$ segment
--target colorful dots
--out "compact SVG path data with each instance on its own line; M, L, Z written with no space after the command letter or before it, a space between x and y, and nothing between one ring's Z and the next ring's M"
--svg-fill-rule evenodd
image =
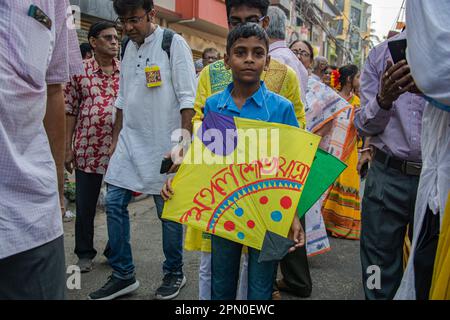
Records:
M239 208L235 210L235 212L236 216L241 217L243 216L244 212L245 211L241 208Z
M260 198L260 203L264 205L266 205L269 201L268 197L264 196Z
M226 223L225 221L224 227L226 231L231 232L235 230L235 224L231 221L227 221Z
M271 213L271 217L274 222L279 222L281 221L283 217L281 212L279 211L275 211Z
M286 196L282 198L280 202L281 206L285 209L286 209L286 210L291 208L292 206L292 201L290 197Z
M248 228L252 229L255 228L255 222L253 220L249 220L247 223Z
M244 240L245 238L245 234L241 232L240 231L237 235L240 240Z

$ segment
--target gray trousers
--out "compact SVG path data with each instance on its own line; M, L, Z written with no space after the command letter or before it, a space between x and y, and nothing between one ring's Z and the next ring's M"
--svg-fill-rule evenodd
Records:
M367 299L393 299L403 277L403 248L407 225L410 224L410 239L413 231L414 219L414 211L419 179L419 176L408 176L375 160L374 160L368 173L362 206L361 216L362 223L360 244L361 248L361 259L364 291ZM380 269L380 287L366 285L373 280L374 271L373 266Z
M65 261L63 235L55 240L36 248L0 260L0 300L64 300L66 296Z

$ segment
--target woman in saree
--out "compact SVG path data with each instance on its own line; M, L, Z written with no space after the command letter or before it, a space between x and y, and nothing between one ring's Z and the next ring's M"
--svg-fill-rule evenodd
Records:
M348 116L352 120L350 124L347 128L347 146L345 152L341 158L348 166L333 185L323 206L322 211L327 229L330 234L335 237L355 240L359 240L360 236L361 217L360 204L360 177L357 169L358 161L358 146L362 147L362 141L358 139L356 129L353 124L353 119L355 112L360 106L360 100L357 95L360 85L359 81L360 75L358 67L354 65L348 65L340 68L338 71L333 72L331 84L343 99L352 107L347 110Z
M338 95L332 88L319 81L317 81L310 77L308 82L307 101L305 108L308 130L322 137L320 146L324 151L328 152L343 161L349 152L351 138L350 134L353 120L352 106ZM307 248L308 256L314 256L329 251L330 247L324 221L322 214L322 208L324 201L328 195L327 191L306 214L306 226ZM314 58L312 46L306 41L296 41L289 47L309 71Z

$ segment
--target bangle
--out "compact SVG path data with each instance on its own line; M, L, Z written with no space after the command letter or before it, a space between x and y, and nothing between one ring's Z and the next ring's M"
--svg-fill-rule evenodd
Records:
M369 147L367 148L365 148L357 151L360 153L362 153L367 151L371 151L373 150Z

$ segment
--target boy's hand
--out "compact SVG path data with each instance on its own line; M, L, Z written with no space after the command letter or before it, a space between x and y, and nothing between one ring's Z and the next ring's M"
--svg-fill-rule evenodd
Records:
M297 213L294 218L288 238L294 241L295 245L289 249L289 253L293 252L299 248L304 246L306 241L305 240L305 233L303 228L297 215Z
M172 188L172 184L173 178L171 177L172 178L168 178L162 189L160 194L165 202L171 199L174 194L174 192Z

